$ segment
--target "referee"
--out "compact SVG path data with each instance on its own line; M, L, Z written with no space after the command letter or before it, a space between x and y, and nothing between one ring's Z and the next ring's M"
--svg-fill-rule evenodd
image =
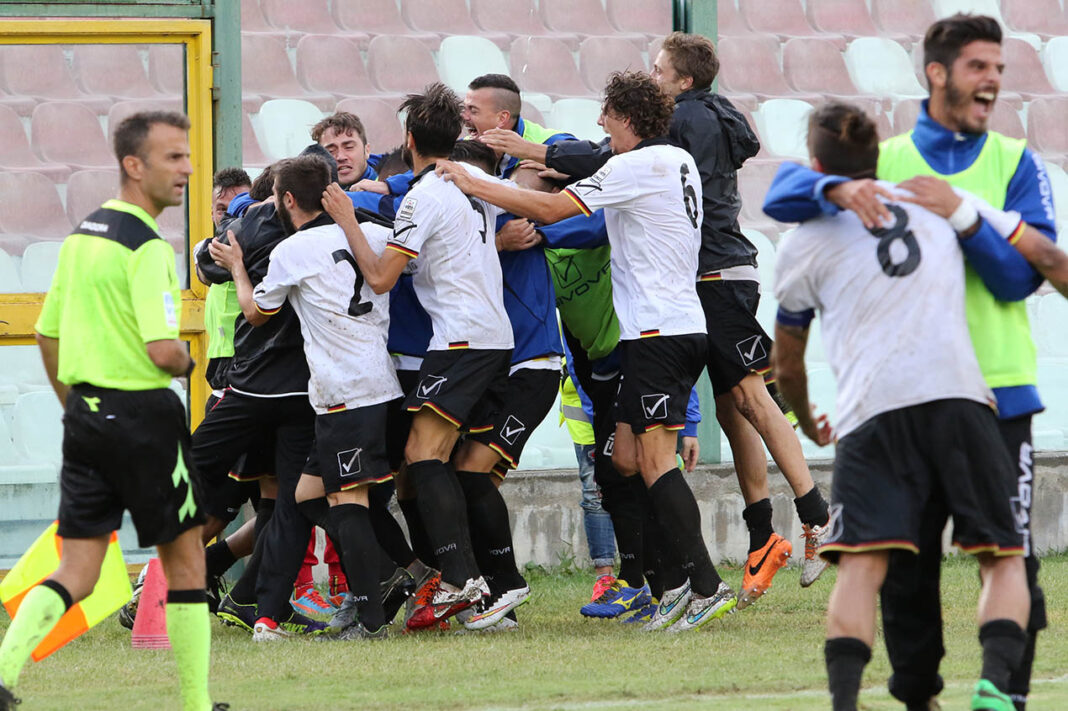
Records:
M201 529L203 519L196 498L196 473L189 457L190 441L183 405L168 386L173 376L188 376L195 366L179 336L179 290L173 248L159 236L155 218L168 206L179 206L192 169L187 134L190 124L183 114L168 112L142 112L126 118L115 131L114 148L122 171L119 195L88 216L62 246L55 275L36 326L36 337L53 388L65 406L58 535L64 539L59 569L28 592L0 647L0 711L19 703L10 692L30 654L70 607L88 596L97 582L111 532L121 527L123 512L129 509L141 547L156 546L169 584L166 611L168 633L177 663L184 711L225 710L225 704L212 704L208 692L210 638Z

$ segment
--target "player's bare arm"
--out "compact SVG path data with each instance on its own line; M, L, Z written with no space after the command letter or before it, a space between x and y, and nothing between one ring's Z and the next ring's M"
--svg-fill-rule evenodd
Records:
M1036 229L1028 225L1013 245L1043 277L1064 296L1068 298L1068 254L1058 248L1056 244Z
M783 396L792 407L798 421L798 425L805 435L819 446L825 446L833 441L833 432L826 416L814 417L813 408L809 401L804 355L807 344L808 329L776 323L775 332L775 341L772 353L772 361L778 387Z
M393 287L410 258L394 250L386 249L380 257L372 250L359 226L351 201L337 183L331 183L324 192L322 200L323 208L345 233L347 242L366 283L378 294L386 293Z
M70 387L58 380L59 339L47 337L36 332L36 341L39 347L47 376L62 405L65 401Z
M455 184L465 194L487 201L516 215L545 223L553 223L557 221L582 214L577 204L563 192L553 194L513 188L474 177L460 165L450 161L438 160L436 172L444 179Z
M494 128L481 133L478 139L495 150L522 159L536 160L541 163L545 162L547 151L547 146L542 144L529 141L523 138L512 129Z
M243 251L233 231L228 229L227 236L230 244L224 244L217 240L213 240L209 247L209 253L216 264L229 270L233 278L239 303L242 309L242 313L251 326L261 326L271 317L258 309L253 298L253 287L243 263Z

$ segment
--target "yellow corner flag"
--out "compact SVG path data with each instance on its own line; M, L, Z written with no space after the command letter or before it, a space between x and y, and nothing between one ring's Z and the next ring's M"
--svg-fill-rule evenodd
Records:
M49 634L32 653L33 661L40 661L82 634L117 610L132 597L132 588L118 541L117 532L112 532L99 579L90 595L69 609ZM58 522L53 522L32 545L0 583L0 601L13 619L25 595L57 569L62 555L62 538L57 535Z

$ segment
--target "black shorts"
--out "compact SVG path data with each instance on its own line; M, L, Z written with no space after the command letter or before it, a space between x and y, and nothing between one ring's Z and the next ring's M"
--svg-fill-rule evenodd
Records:
M361 485L379 483L393 478L386 452L386 427L387 413L392 403L381 403L375 405L325 414L316 415L315 424L315 441L304 468L304 473L322 478L325 491L329 494L349 490Z
M659 427L680 431L685 425L687 408L691 391L704 365L706 349L706 338L704 334L689 334L676 336L659 336L634 340L621 341L622 377L616 401L616 422L629 424L636 435Z
M516 468L523 450L530 436L553 406L560 386L560 370L520 369L508 377L505 399L490 430L471 434L467 438L492 448L501 456L502 461L493 472L503 479L509 469Z
M770 371L770 357L772 341L756 318L760 297L759 283L751 280L717 280L697 282L697 292L705 315L708 346L707 365L714 396L717 397L728 392L750 373L766 376Z
M456 349L445 351L428 351L419 372L419 383L406 397L404 407L413 413L426 406L463 431L478 432L492 428L497 412L503 405L510 364L511 350Z
M404 406L404 397L391 401L388 405L386 427L386 445L391 473L396 474L404 463L405 449L411 427L412 415ZM402 391L406 393L412 392L419 381L419 372L411 370L397 370L397 375Z
M246 480L242 477L235 477L233 470L230 477L225 481L220 481L215 493L220 503L212 514L225 513L225 516L217 516L228 523L234 520L245 502L251 501L255 507L259 497L259 484L254 480L260 477L252 477L253 480ZM212 394L208 397L205 410L207 414L222 398ZM273 445L269 453L265 450L257 456L264 457L269 456L273 464ZM247 455L243 455L233 469L237 470Z
M1015 469L999 433L997 420L991 408L970 400L946 399L893 410L873 417L838 442L833 472L830 536L818 552L833 563L839 554L895 549L919 552L922 511L930 498L940 497L953 518L953 543L964 552L1022 556L1023 544L1011 502L1016 493Z
M184 406L174 392L166 388L140 391L124 391L79 385L71 389L65 405L58 535L69 538L93 538L120 529L124 509L130 511L141 549L170 542L185 531L203 523L198 475L191 456L192 450Z

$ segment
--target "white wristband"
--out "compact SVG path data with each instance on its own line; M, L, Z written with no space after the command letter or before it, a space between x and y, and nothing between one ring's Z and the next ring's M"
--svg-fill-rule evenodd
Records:
M979 218L979 214L975 206L965 198L948 219L949 223L958 234L966 231L974 225Z

